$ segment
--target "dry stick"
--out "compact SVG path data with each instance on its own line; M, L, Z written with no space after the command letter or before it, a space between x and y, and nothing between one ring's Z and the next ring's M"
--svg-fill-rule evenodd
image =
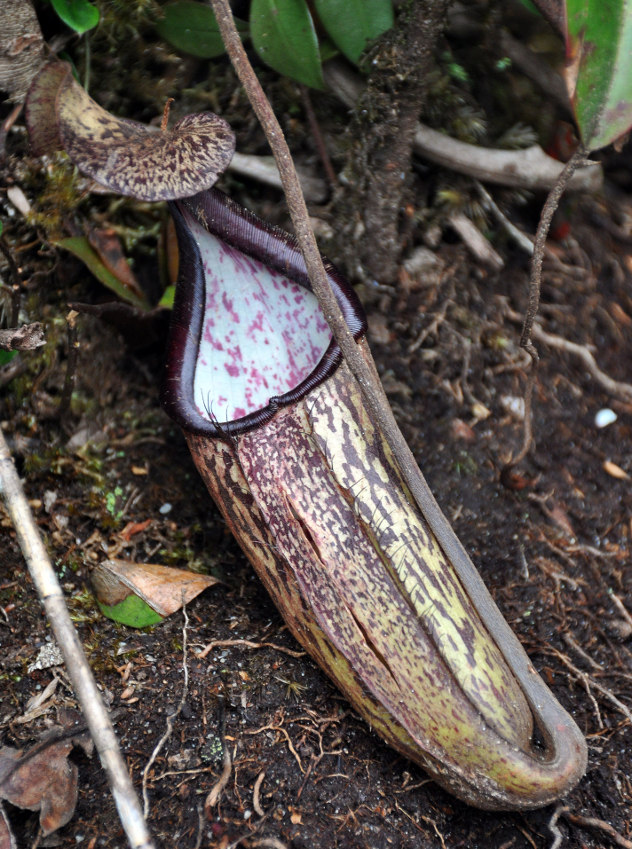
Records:
M152 844L137 796L118 746L116 736L66 607L64 596L34 520L3 434L0 429L0 491L4 498L7 510L15 528L18 540L30 574L64 657L67 672L83 711L89 729L108 779L121 822L132 849L152 849Z
M531 367L525 392L525 407L523 437L523 444L518 454L507 463L503 470L504 475L524 459L531 447L533 439L532 428L532 399L539 356L531 338L534 322L537 315L540 301L542 267L546 241L553 215L557 209L563 193L576 169L585 162L586 150L581 144L562 171L556 183L548 195L543 207L534 242L529 285L529 298L520 341L520 346L528 352L531 358Z
M226 50L266 135L278 166L299 247L304 258L307 274L327 322L348 366L360 385L369 411L388 444L399 466L406 485L438 543L457 574L489 633L502 649L506 660L518 681L553 750L552 757L569 761L577 755L572 730L560 736L558 729L566 726L565 715L531 665L519 641L499 612L484 583L433 496L406 442L397 425L365 344L357 344L348 328L328 280L315 239L290 152L280 126L250 64L235 26L228 0L210 0Z

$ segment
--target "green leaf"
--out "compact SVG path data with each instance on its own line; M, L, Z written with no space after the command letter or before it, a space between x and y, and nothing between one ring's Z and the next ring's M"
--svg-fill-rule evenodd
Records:
M394 22L392 0L314 0L314 8L326 31L340 50L350 61L357 63L368 44L393 26Z
M60 19L68 26L80 35L97 26L100 19L100 14L98 9L86 0L52 0L52 5Z
M16 351L10 351L0 350L0 366L3 366L9 363L19 353Z
M97 600L97 603L103 615L112 620L131 627L141 628L156 624L163 621L163 617L153 609L144 600L133 594L131 594L120 603L110 606L105 604Z
M589 151L598 149L611 143L628 131L632 125L632 0L566 0L567 44L567 84L583 143Z
M84 263L96 278L120 298L143 310L150 310L150 305L148 301L139 297L126 286L106 267L89 243L86 237L70 237L53 242L55 245L69 251Z
M163 308L169 309L173 309L175 294L175 285L169 284L165 289L159 302L157 306Z
M314 88L324 88L318 42L312 18L305 0L252 0L250 15L250 29L253 46L261 59L278 72Z
M156 28L159 35L178 50L199 58L209 59L222 55L225 49L214 14L209 6L192 0L178 0L165 6L162 10L164 17L157 23ZM239 32L247 32L247 24L239 20L235 20L236 26Z

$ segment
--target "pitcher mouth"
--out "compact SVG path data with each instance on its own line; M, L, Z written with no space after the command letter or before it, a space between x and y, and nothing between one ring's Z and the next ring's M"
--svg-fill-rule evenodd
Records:
M302 256L292 235L265 223L214 188L184 200L170 203L180 249L180 267L167 350L167 365L161 400L168 414L188 431L219 438L239 434L269 421L278 409L296 402L333 373L341 362L341 353L329 329L317 299L311 289ZM326 260L325 267L333 290L351 332L357 340L366 333L366 320L360 302L344 277Z

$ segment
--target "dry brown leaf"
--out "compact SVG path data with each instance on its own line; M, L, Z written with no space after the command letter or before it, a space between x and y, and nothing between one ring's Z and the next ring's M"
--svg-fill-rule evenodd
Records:
M44 835L50 834L66 824L73 816L77 799L77 785L78 773L77 768L67 757L73 746L73 739L65 739L42 747L37 745L35 754L31 756L27 753L8 747L0 748L0 798L4 799L19 808L40 812L40 825Z
M95 593L99 601L109 606L113 606L121 602L131 593L138 596L162 617L170 615L180 609L183 603L188 603L202 591L218 582L216 578L158 564L138 563L114 559L105 561L95 568L91 577Z

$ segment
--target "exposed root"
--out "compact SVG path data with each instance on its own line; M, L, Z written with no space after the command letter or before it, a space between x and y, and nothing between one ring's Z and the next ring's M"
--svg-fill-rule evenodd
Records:
M548 346L568 353L580 359L591 376L605 391L627 402L632 402L632 384L616 381L600 369L593 355L587 346L578 344L568 340L561 336L544 331L539 324L534 324L531 331L534 339ZM523 319L517 312L507 308L506 315L511 321L522 323Z
M232 640L218 640L212 641L206 645L204 649L196 656L199 658L205 658L214 648L241 646L248 648L257 649L268 647L296 658L304 657L306 653L303 651L297 651L286 648L270 642L266 642L258 643L250 640L236 639Z
M553 842L549 848L550 849L558 849L562 844L564 838L557 824L561 815L568 811L568 808L562 805L558 805L552 815L548 825L549 831L553 834L554 838Z
M595 679L579 669L563 654L557 650L551 649L552 653L586 686L588 684L600 693L632 724L632 711L623 703L606 687L594 680Z
M563 808L560 814L573 824L603 832L614 843L624 849L632 849L632 841L624 837L620 834L608 823L598 818L588 817L572 813L568 808Z

